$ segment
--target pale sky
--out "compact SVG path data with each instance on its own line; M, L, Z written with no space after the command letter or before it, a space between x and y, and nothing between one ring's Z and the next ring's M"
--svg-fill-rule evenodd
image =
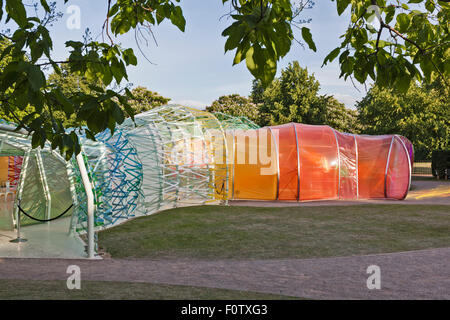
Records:
M133 48L138 58L138 67L129 68L129 80L135 86L144 86L165 96L171 98L173 102L199 108L203 108L222 95L237 93L244 96L249 96L253 78L246 68L245 62L233 67L232 63L234 52L224 53L225 38L220 34L232 21L225 18L220 19L228 10L228 6L223 6L221 0L182 0L181 3L187 23L185 33L181 32L174 26L167 22L153 28L158 46L150 39L148 47L143 44L142 48L146 55L154 64L149 63L138 50L133 33L120 37L114 41L124 46ZM342 16L337 15L335 2L328 0L317 0L313 9L303 11L302 18L311 18L310 28L318 49L316 53L294 42L290 53L278 64L278 72L293 60L298 60L302 67L307 67L309 72L314 73L321 85L321 93L333 95L348 107L353 107L355 101L361 99L365 92L363 87L357 83L358 91L349 80L339 79L339 65L335 62L321 68L324 57L333 49L340 44L339 36L344 33L348 23L348 12ZM89 28L94 39L100 34L102 25L106 16L106 0L70 0L68 4L59 8L67 14L51 28L54 37L55 57L66 58L68 54L63 43L68 40L81 40L85 29ZM66 11L69 5L79 5L81 16L80 29L69 29L66 24L70 15ZM301 38L297 32L297 39Z

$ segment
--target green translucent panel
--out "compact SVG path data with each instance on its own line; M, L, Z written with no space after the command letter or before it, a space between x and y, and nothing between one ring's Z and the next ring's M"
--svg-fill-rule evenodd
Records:
M22 156L24 155L24 151L23 150L8 143L4 140L0 142L1 148L0 152L0 156Z
M24 160L26 168L25 177L23 183L23 191L21 197L21 206L25 212L34 217L40 219L47 219L46 204L46 199L44 189L35 151L33 151L28 158ZM22 220L22 225L36 224L37 222L23 215Z
M215 112L213 113L221 123L224 130L231 129L241 129L245 130L250 129L256 129L260 128L259 126L252 121L245 117L235 117L219 112Z
M220 113L213 114L196 109L175 105L165 105L137 115L134 120L128 119L118 127L113 136L107 131L96 136L96 141L92 141L81 135L82 153L93 189L95 206L95 226L97 230L115 225L133 217L156 212L164 208L226 201L228 193L229 165L226 164L228 147L225 137L225 130L259 128L256 124L243 117L233 117ZM70 163L65 163L47 147L39 151L32 150L28 159L28 167L22 175L22 207L33 216L40 219L55 217L74 203L71 228L79 233L85 233L87 217L86 196L75 157ZM23 155L32 148L30 141L24 134L0 130L0 141L4 142L0 155ZM24 224L32 223L28 218L24 218Z
M64 212L72 203L72 197L69 180L67 174L66 164L56 158L51 152L41 152L45 175L51 198L51 216L52 218ZM72 212L72 208L71 210L64 216L69 216Z

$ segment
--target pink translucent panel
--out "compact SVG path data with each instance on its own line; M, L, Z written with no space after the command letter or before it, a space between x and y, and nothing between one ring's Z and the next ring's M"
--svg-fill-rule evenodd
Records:
M294 123L282 125L271 127L272 131L278 134L278 142L279 164L280 175L279 188L279 200L296 200L298 195L298 166L297 147Z
M326 126L316 126L312 125L296 124L300 154L300 200L312 200L338 198L338 155L335 135L330 127Z
M385 179L387 159L392 136L357 136L358 152L358 175L359 197L363 199L376 198L385 198Z
M339 149L340 165L340 178L339 195L339 199L344 199L348 200L353 199L357 199L358 191L358 184L357 175L358 177L356 158L357 160L356 137L353 135L342 133L336 131L336 135L338 140Z

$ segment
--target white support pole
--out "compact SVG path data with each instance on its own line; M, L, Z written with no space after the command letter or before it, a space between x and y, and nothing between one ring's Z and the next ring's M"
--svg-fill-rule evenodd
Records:
M82 179L83 185L84 186L87 198L87 225L88 247L88 258L93 260L94 256L94 195L92 189L92 187L83 158L81 151L76 157L77 162Z
M235 171L236 153L236 143L235 138L236 140L235 131L234 129L232 130L233 134L233 142L232 147L233 151L232 160L232 192L231 199L234 200L235 190Z
M24 182L27 174L27 170L30 156L30 150L28 149L25 153L22 164L19 180L18 187L16 195L15 204L16 202L14 217L13 216L15 224L18 220L19 211L18 204L18 200L22 198L22 195L24 186Z
M338 157L337 161L338 167L338 183L337 198L340 199L341 179L341 164L340 147L339 142L337 137L335 129L329 127L332 131L334 135L336 143L337 153L337 157Z
M392 148L395 137L396 136L392 136L388 153L387 158L385 170L385 174L384 189L384 194L385 198L388 198L387 189L387 178L389 166L390 159L391 153Z
M73 236L75 235L76 227L76 220L75 222L76 217L75 212L75 208L77 207L78 203L76 192L73 170L73 169L72 165L70 161L66 161L66 167L67 175L70 185L70 189L73 205L73 209L71 217L70 227L69 231L69 235Z
M359 176L358 169L359 171L358 164L359 159L358 156L358 146L356 136L357 135L353 134L355 146L355 154L356 174L356 195L357 201L359 198Z
M279 156L279 147L277 143L277 139L272 130L271 127L268 127L268 131L270 132L272 139L274 147L275 145L275 150L277 158L277 184L276 199L274 200L278 201L279 199L280 180L280 175ZM272 153L271 156L272 158Z
M292 123L293 126L296 139L296 144L297 162L297 201L300 201L300 170L301 166L300 159L299 142L296 123Z
M412 171L411 161L410 160L409 153L405 144L401 138L397 135L394 136L401 142L408 162L409 172L409 181L407 189L402 199L402 200L405 199L411 187Z

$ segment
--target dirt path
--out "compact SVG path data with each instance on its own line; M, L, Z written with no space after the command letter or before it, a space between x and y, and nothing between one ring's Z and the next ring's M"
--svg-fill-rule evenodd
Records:
M66 269L68 265L75 264L81 267L81 280L117 281L159 283L208 287L263 292L318 299L450 299L450 248L424 250L386 254L314 259L263 260L236 261L232 260L203 261L128 260L108 259L99 261L44 259L0 259L0 278L5 279L61 280L67 279ZM366 270L369 265L378 265L381 269L381 290L368 290L366 286L367 275Z

